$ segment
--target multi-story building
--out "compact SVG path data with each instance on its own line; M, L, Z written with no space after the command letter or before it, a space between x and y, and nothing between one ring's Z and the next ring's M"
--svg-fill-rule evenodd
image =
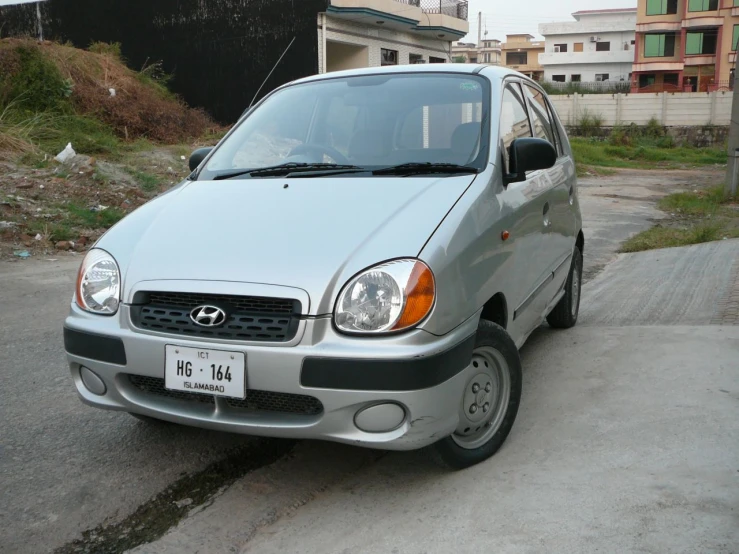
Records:
M502 61L502 56L501 41L484 39L479 44L459 42L453 45L452 50L452 57L454 61L462 63L482 63L490 65L501 65Z
M468 34L469 30L467 0L330 0L325 13L319 14L319 73L347 69L387 65L426 63L447 63L451 61L452 43Z
M737 44L739 40L739 0L639 0L636 31L636 48L633 68L632 91L709 91L733 88L736 63Z
M512 34L506 36L506 41L502 46L502 51L503 65L520 72L536 80L542 80L544 73L543 67L540 62L540 55L544 53L545 47L544 42L538 41L534 41L535 36L528 34Z
M539 60L544 69L544 79L553 82L578 82L623 81L627 84L631 77L634 52L637 12L636 8L577 11L571 15L575 21L540 24L539 31L545 38L545 53L540 55Z

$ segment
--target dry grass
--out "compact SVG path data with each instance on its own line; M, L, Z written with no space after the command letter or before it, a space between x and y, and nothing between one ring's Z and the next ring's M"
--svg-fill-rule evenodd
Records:
M117 137L126 141L144 138L160 143L178 143L188 141L219 128L202 110L192 109L149 76L129 69L113 50L97 49L93 52L51 42L40 43L27 39L2 39L0 43L0 69L6 82L12 82L15 75L28 81L29 75L23 75L23 53L38 51L45 60L51 61L69 88L68 98L63 98L54 106L30 106L31 112L52 111L65 111L99 121L110 128ZM5 98L6 103L14 99Z

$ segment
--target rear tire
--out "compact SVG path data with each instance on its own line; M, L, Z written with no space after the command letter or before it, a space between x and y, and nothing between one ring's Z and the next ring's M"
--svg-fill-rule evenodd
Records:
M547 321L552 328L563 329L568 329L574 327L578 321L581 294L582 274L582 270L583 264L582 255L579 249L575 248L569 274L565 286L565 294L547 317Z
M508 333L501 326L482 319L479 324L471 363L480 372L472 375L463 392L462 397L453 399L460 407L460 424L455 433L431 446L432 457L439 463L448 468L458 470L473 466L493 456L502 446L511 430L517 415L522 391L522 371L518 349Z

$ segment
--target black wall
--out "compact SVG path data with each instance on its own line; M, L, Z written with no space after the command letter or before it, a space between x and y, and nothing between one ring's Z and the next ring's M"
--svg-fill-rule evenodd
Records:
M245 109L294 36L296 41L262 91L261 97L278 85L318 72L317 14L326 9L329 0L50 0L41 4L44 38L72 42L75 46L84 48L94 41L121 42L124 56L133 69L141 69L146 62L162 61L166 72L175 74L170 87L192 105L202 107L222 123L232 123ZM37 35L36 3L0 8L0 36Z

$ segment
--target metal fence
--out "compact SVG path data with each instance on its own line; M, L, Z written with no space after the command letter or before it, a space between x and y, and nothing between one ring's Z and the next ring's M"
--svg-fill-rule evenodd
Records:
M469 8L467 0L395 0L402 3L411 5L422 8L424 13L433 14L441 14L464 20L468 20Z

